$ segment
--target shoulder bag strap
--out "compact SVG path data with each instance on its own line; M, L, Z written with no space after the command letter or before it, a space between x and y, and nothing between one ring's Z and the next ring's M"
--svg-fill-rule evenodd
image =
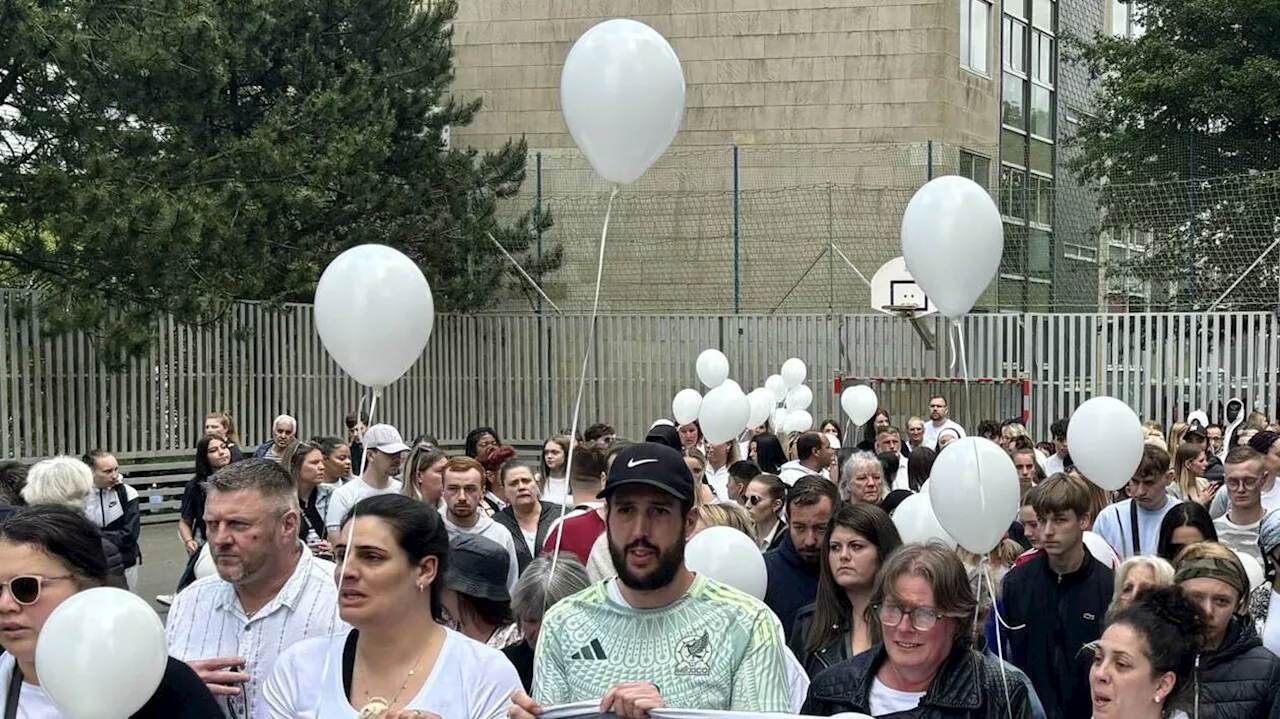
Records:
M342 659L342 673L344 696L350 699L352 688L355 656L358 637L358 631L352 628L345 641Z
M4 719L16 719L23 677L20 667L17 665L15 657L15 664L11 675L6 697L5 706Z
M1138 510L1135 499L1130 499L1130 503L1131 509L1130 514L1133 551L1133 556L1137 556L1141 554L1140 545L1140 540L1138 528Z

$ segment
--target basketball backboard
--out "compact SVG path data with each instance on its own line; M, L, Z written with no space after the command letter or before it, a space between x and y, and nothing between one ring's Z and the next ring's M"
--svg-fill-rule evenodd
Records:
M930 302L907 269L903 257L897 257L888 261L878 269L871 280L870 295L871 309L891 315L906 316L919 317L935 313L937 309Z

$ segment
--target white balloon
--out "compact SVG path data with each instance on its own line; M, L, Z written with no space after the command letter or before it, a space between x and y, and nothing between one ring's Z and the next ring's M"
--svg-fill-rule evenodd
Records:
M210 546L206 543L202 548L198 559L193 571L196 579L201 579L207 576L211 576L216 573L216 566L211 555Z
M757 388L747 395L751 410L748 421L748 428L754 428L764 424L768 421L776 404L773 394L766 388Z
M787 413L783 423L783 428L785 432L806 432L812 428L814 421L812 416L807 410L789 410Z
M698 421L706 441L713 444L723 443L735 439L747 428L750 415L750 404L745 394L732 386L722 385L711 390L704 396L698 414Z
M786 389L790 390L802 384L806 378L807 369L805 363L801 360L797 358L790 358L782 365L780 374L784 381Z
M407 256L385 245L367 244L349 249L334 259L323 272L316 289L314 311L316 329L329 355L357 382L370 387L385 387L401 377L422 354L433 327L434 307L431 290L420 269Z
M812 403L814 398L812 390L805 385L800 385L789 391L784 401L784 403L788 410L808 410Z
M934 512L928 495L917 493L903 500L894 511L892 518L904 543L923 542L937 539L953 549L957 546L956 540L950 536L940 524Z
M765 388L769 390L774 397L776 403L780 403L784 401L788 390L786 382L780 374L773 374L768 377L765 382Z
M987 190L971 180L957 175L949 175L934 179L919 189L910 200L903 217L901 228L902 251L907 268L927 297L942 314L951 318L963 316L971 309L994 278L999 268L1004 246L1003 223L999 210Z
M36 647L36 670L43 690L61 713L69 719L119 719L132 715L144 706L158 688L166 669L168 653L163 625L158 615L143 599L125 590L101 587L76 593L61 603L49 616L39 634Z
M700 353L696 361L696 373L700 381L709 389L714 388L725 382L728 377L730 369L727 357L717 349L708 349Z
M1232 549L1243 566L1250 583L1250 591L1254 591L1265 582L1265 573L1262 564L1255 558L1251 555L1240 552L1238 550Z
M785 428L786 420L790 412L783 407L775 407L771 413L770 424L775 434L782 434L786 432Z
M841 397L841 405L845 412L855 424L861 425L865 424L873 418L878 408L878 399L875 392L869 386L857 385L843 390Z
M672 406L672 413L677 425L684 425L694 422L698 417L700 407L703 397L696 389L686 388L677 393L673 399Z
M1100 395L1090 399L1080 405L1070 417L1067 434L1068 450L1075 465L1083 476L1102 488L1111 491L1119 490L1127 484L1142 461L1144 436L1141 422L1132 409L1118 399Z
M685 563L690 570L702 574L761 600L765 597L768 581L767 570L761 553L757 545L743 532L728 526L713 526L700 531L685 545Z
M722 384L722 385L730 387L737 391L737 392L745 394L742 389L739 383L732 379L726 379Z
M939 453L930 473L931 487L929 497L932 508L940 524L960 546L975 554L984 555L997 547L1016 516L1020 505L1020 487L1016 469L1008 453L995 443L980 437L967 437L951 442L945 452Z
M597 24L579 38L568 54L561 75L561 106L570 134L600 176L613 183L628 184L640 177L667 149L677 134L685 109L685 78L677 55L663 36L644 23L628 19L614 19Z
M1122 561L1118 554L1103 537L1091 531L1084 531L1082 540L1090 555L1112 569L1116 569Z

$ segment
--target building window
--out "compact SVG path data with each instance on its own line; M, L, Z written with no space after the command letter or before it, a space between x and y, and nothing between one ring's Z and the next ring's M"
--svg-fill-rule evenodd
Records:
M1052 0L1033 0L1033 15L1032 19L1035 27L1046 30L1053 33L1055 29L1055 2Z
M1006 73L1003 77L1002 112L1002 122L1007 127L1023 130L1027 129L1026 119L1025 94L1026 81L1014 75Z
M1039 31L1034 31L1032 35L1031 58L1032 71L1031 76L1036 80L1051 87L1054 83L1054 64L1053 60L1054 38Z
M986 189L990 184L990 169L991 159L961 149L959 160L959 174L975 182Z
M1001 212L1004 216L1018 220L1025 220L1027 216L1026 208L1027 204L1026 191L1027 173L1023 170L1005 166L1002 170L1000 193L1001 200L1000 205Z
M1027 69L1026 62L1026 45L1027 30L1026 25L1016 20L1009 18L1004 18L1004 35L1002 39L1002 58L1004 68L1025 74Z
M963 68L985 75L988 73L989 31L991 21L992 7L990 0L960 0L961 12L961 52L960 63Z
M1031 87L1030 104L1030 131L1034 135L1046 138L1053 138L1052 90L1037 84L1033 83Z
M1030 179L1030 192L1032 196L1028 201L1032 211L1031 215L1028 219L1032 222L1042 226L1052 227L1053 191L1053 179L1033 174Z

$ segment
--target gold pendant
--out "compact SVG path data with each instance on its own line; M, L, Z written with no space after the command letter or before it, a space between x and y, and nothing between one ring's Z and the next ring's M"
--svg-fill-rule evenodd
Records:
M386 700L379 697L372 697L359 712L359 719L375 719L391 708Z

